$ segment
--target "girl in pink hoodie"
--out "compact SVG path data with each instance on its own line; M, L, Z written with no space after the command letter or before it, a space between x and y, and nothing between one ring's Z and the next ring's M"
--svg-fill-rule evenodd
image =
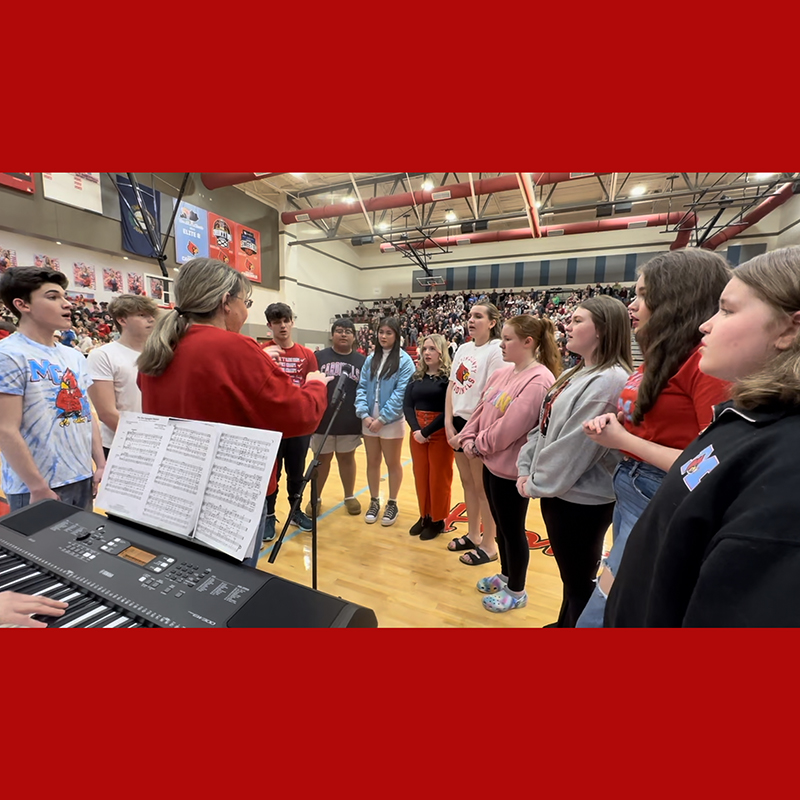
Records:
M548 390L562 370L553 324L549 319L537 319L527 314L511 318L503 327L501 347L504 359L509 365L498 369L489 377L479 405L460 435L461 446L468 458L479 458L483 463L483 481L493 518L496 524L498 553L488 553L480 548L461 557L469 565L485 564L500 558L502 574L509 577L508 585L503 590L485 599L484 606L490 611L505 611L525 606L527 602L525 587L529 550L525 529L528 499L520 496L517 490L517 456L531 428L535 427L539 409Z

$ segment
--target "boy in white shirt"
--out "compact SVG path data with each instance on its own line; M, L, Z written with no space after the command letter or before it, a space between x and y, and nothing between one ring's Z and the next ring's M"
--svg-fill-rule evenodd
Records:
M107 458L122 411L142 412L141 393L137 384L138 371L136 363L144 345L154 326L158 308L155 301L145 296L126 294L113 299L109 307L109 312L120 335L118 340L91 350L88 355L88 364L93 383L88 393L100 419L103 449Z

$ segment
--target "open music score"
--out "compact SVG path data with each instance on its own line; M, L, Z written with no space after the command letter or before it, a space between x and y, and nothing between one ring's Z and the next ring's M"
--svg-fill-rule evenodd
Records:
M97 499L97 505L114 514L165 532L190 538L242 560L253 554L267 487L281 438L278 432L124 412L121 417Z

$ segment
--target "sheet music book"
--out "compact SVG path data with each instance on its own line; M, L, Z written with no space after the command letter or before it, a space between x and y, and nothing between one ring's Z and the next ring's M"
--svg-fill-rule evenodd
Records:
M282 434L259 429L123 412L115 436L96 503L108 512L161 531L189 538L241 560L252 555L266 493Z

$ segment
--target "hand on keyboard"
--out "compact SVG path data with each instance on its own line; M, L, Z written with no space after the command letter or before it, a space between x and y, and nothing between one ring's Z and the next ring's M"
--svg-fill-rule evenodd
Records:
M44 628L48 626L43 622L32 620L31 615L37 614L58 617L63 615L68 604L43 597L31 596L10 591L0 592L0 624L8 624L26 627Z

